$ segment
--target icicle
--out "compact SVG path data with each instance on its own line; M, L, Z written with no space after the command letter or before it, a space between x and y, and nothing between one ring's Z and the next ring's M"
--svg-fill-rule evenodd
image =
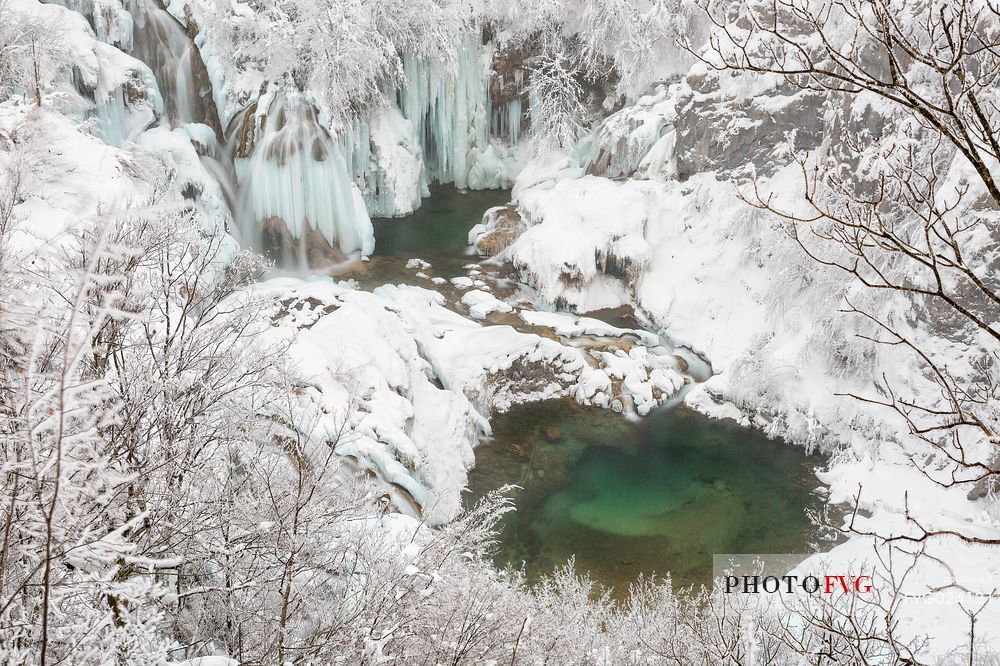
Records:
M519 68L514 71L514 80L517 96L507 104L507 121L510 143L514 145L518 144L520 139L521 122L523 111L522 95L524 90L524 71Z
M433 181L475 189L509 187L521 166L519 154L510 147L520 141L523 103L519 97L507 105L491 103L492 49L483 47L474 35L467 35L462 42L454 68L405 54L403 60L404 84L386 94L391 104L376 111L365 121L352 123L339 132L337 142L345 159L346 169L361 191L370 215L395 216L408 214L420 205L420 197L429 195L428 185ZM524 73L519 69L512 75L519 95L524 87ZM500 138L509 139L508 147Z
M338 134L338 142L345 159L348 172L363 194L368 213L373 216L390 217L410 214L419 207L422 195L430 194L421 186L424 168L420 144L413 127L395 107L386 106L377 110L368 122L353 122Z
M513 145L518 143L520 138L520 131L522 108L522 101L519 96L509 102L506 109L507 113L507 126L510 143Z
M101 69L98 74L98 83L94 93L94 115L97 119L102 139L110 145L119 146L126 142L135 140L137 136L156 120L163 108L163 101L157 91L157 85L151 71L142 63L134 62L134 69L125 72L125 78L117 80L108 80L106 72ZM126 88L131 92L126 96Z
M401 100L400 108L404 116L413 123L421 143L427 173L424 180L434 179L444 183L452 183L461 188L466 187L469 170L474 165L472 150L484 150L488 144L489 129L488 100L488 72L479 43L471 36L467 36L459 50L457 74L451 75L441 67L411 56L404 56L404 74L407 82L398 93Z

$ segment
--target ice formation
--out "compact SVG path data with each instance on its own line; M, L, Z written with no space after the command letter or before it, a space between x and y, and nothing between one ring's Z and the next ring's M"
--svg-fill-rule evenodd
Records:
M651 94L640 97L637 102L607 117L590 133L580 141L573 155L574 162L590 174L612 178L636 175L643 178L650 169L654 176L671 177L675 174L669 172L674 136L673 123L676 117L677 90L685 84L674 84L673 86L659 85Z
M137 136L161 116L163 108L163 101L152 72L145 64L97 38L101 33L104 39L131 43L131 23L126 19L119 16L110 4L98 25L103 32L97 34L81 14L64 6L43 5L25 0L17 0L9 5L12 10L60 26L65 48L73 62L72 86L91 103L84 107L81 119L94 118L99 135L110 145L119 146L135 140ZM96 4L94 11L105 6Z
M413 126L394 105L386 105L373 112L367 122L353 122L339 134L338 141L346 161L348 171L363 194L369 214L374 217L392 217L410 214L419 207L423 196L428 196L420 141Z
M434 181L462 188L491 189L510 187L524 162L518 145L521 140L522 104L520 96L505 103L493 102L490 95L492 48L480 46L477 39L467 35L462 42L454 70L442 63L408 55L403 56L404 84L388 92L387 104L343 129L339 139L350 174L363 193L370 214L374 216L399 216L409 214L419 206L420 197L429 195L428 185ZM519 70L515 75L519 87L524 84Z
M314 229L329 244L347 253L359 251L366 256L374 250L373 229L360 192L350 179L340 148L327 131L318 121L315 107L303 97L283 94L270 94L261 98L254 119L256 143L251 157L236 159L236 166L243 198L244 211L240 216L242 238L264 248L265 242L262 227L277 219L299 245L300 259L309 255L307 232Z
M424 178L453 183L460 188L466 187L469 170L474 162L473 149L485 150L489 137L488 96L489 67L476 40L468 36L459 50L457 70L453 76L441 65L408 55L403 58L406 85L395 91L403 114L418 130L426 168Z

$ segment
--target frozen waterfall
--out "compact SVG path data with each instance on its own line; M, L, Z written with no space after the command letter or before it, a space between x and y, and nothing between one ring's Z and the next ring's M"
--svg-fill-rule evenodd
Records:
M248 157L235 159L241 194L239 221L242 240L266 252L283 265L290 265L289 250L301 266L313 265L338 258L337 248L344 253L359 251L366 256L374 251L373 228L360 191L351 181L340 148L317 119L315 107L300 95L269 94L260 98L253 120L254 148Z
M447 68L410 55L403 57L405 85L396 91L396 98L404 117L412 122L420 139L425 167L424 177L466 188L469 171L475 160L474 150L484 151L489 141L489 100L488 96L489 64L476 40L467 37L459 49L456 73L449 72Z

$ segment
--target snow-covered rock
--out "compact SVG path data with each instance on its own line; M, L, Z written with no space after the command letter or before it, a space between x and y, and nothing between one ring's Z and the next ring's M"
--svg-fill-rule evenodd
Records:
M6 7L18 20L36 23L58 32L59 46L48 45L44 48L59 50L51 57L56 61L44 69L42 85L52 87L62 93L82 97L78 106L81 119L93 118L97 132L109 144L119 146L133 140L159 117L163 109L163 103L152 72L147 65L100 40L83 15L59 5L42 4L34 0L12 0ZM117 11L109 4L110 12ZM48 57L39 53L39 59Z
M461 302L469 308L470 316L476 319L485 319L490 313L497 312L508 313L513 311L513 307L487 292L479 289L474 289L463 294Z
M535 284L545 299L572 305L581 311L624 305L629 301L628 290L643 273L654 254L645 233L649 220L651 200L661 194L658 185L642 181L615 182L604 178L585 176L578 179L567 179L519 190L515 200L528 227L499 257L510 261Z
M520 214L515 208L508 206L499 206L488 209L483 215L483 222L474 226L468 233L468 245L473 245L480 256L495 256L508 247L523 231L525 227L522 223Z

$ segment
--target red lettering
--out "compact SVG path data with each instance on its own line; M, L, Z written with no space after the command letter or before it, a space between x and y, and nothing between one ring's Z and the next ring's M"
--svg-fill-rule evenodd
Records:
M835 583L839 581L841 589L846 593L850 592L849 585L843 575L836 576L830 575L826 575L824 578L824 594L830 594L834 591Z

